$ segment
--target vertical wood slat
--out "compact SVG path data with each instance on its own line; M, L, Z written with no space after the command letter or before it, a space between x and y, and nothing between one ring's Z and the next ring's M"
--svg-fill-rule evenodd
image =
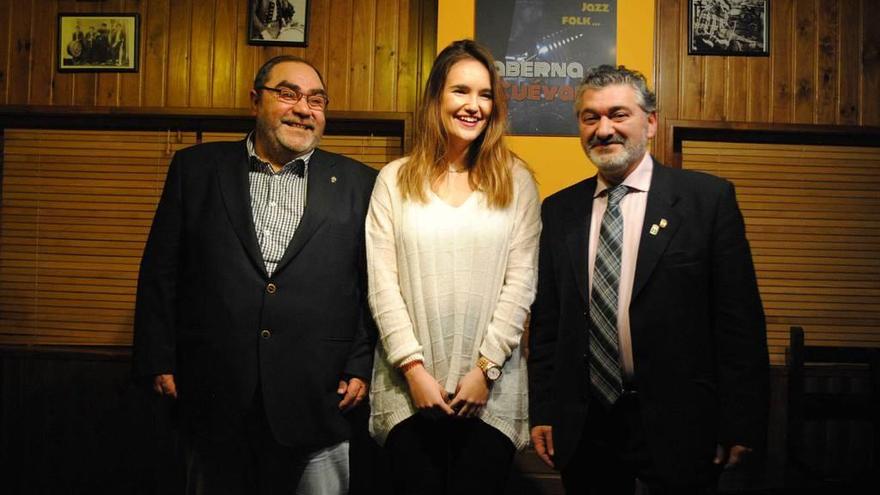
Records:
M166 106L181 107L189 106L190 62L191 55L190 46L190 30L192 15L192 0L175 0L170 2L170 13L167 28L169 32L166 80Z
M771 28L771 51L773 76L772 97L773 104L770 118L772 122L781 123L792 123L794 85L792 55L794 48L793 40L794 36L792 25L794 9L793 0L776 0L771 3L771 18L779 20Z
M329 12L330 6L328 2L311 2L309 6L310 11L309 28L309 45L307 49L303 51L302 56L308 60L319 69L322 75L326 73L326 68L329 63L328 48L329 38L334 31L331 26L335 27L335 23L331 23L329 17Z
M860 0L840 0L840 5L838 11L838 32L840 36L839 45L838 74L839 79L838 112L836 123L844 125L857 125L859 121L860 110L859 97L859 77L851 77L850 74L859 74L861 65L859 53L861 42L861 26L854 25L849 21L854 18L862 18L861 5Z
M745 120L755 122L767 122L770 120L771 100L771 69L770 58L766 57L751 57L748 62L748 77L746 84L749 89L748 96L748 112Z
M350 85L349 80L350 70L348 69L351 65L350 61L351 31L352 23L343 23L337 26L330 38L329 50L330 58L330 65L324 75L333 108L342 108L351 109L349 94ZM352 0L331 0L330 19L352 19Z
M57 19L56 4L43 5L41 1L37 12L33 17L32 32L41 34L32 37L32 57L30 86L31 92L28 104L51 105L53 94L53 77L55 73L57 45Z
M689 15L687 4L683 4L683 8L679 11L679 23L685 29L681 34L683 38L682 48L679 56L683 57L680 68L681 72L678 76L680 80L679 93L679 101L680 109L679 118L700 120L703 97L702 85L703 77L703 61L705 57L697 56L687 56L687 27L689 20Z
M773 362L782 364L790 325L809 328L811 341L827 345L880 346L880 334L875 330L880 323L880 229L880 148L870 148L685 141L683 145L683 168L700 170L727 178L736 185L739 203L745 219L768 324L768 337Z
M151 0L147 6L142 32L143 56L142 60L143 84L143 100L145 106L160 107L165 105L167 81L166 74L167 69L169 34L167 28L169 23L170 7L170 0Z
M139 67L137 72L125 72L119 74L119 91L117 104L121 105L125 102L130 102L135 106L141 106L143 103L143 96L142 89L144 85L144 80L145 44L142 37L140 44L136 47L136 55ZM140 18L139 35L142 36L145 31L144 26L147 12L145 3L138 0L121 0L120 12L130 12L137 13ZM127 33L130 42L134 33Z
M29 93L32 44L31 33L34 0L17 1L11 10L15 15L9 28L10 46L10 58L8 63L9 69L7 76L8 82L8 102L12 104L28 104Z
M373 65L374 69L373 74L372 89L373 101L369 108L378 111L390 111L394 109L397 96L397 70L399 55L397 50L400 19L397 14L398 0L377 0L376 16L375 55Z
M702 90L703 104L701 110L701 120L724 120L725 114L725 89L727 86L729 73L726 70L726 61L724 57L703 57L703 77Z
M229 108L234 107L235 99L235 75L237 71L236 48L237 33L236 16L236 0L216 0L214 24L213 55L211 93L211 106Z
M211 106L211 91L213 64L215 12L215 0L192 0L189 57L189 94L188 105L202 108ZM224 72L228 68L225 65L217 69Z
M352 36L350 43L351 60L350 65L351 75L349 91L350 110L366 110L371 109L374 89L372 76L374 63L376 0L358 0L353 5L354 9L351 22ZM387 91L387 87L381 89Z
M741 57L726 57L724 101L723 113L720 118L723 120L738 121L743 121L747 120L749 109L750 76L749 69L749 58Z
M817 24L816 15L816 0L802 0L795 3L795 33L794 56L795 63L794 76L794 123L815 123L816 69L817 48L816 43Z
M236 29L238 42L236 46L235 89L234 99L236 107L248 107L250 103L249 92L256 72L255 63L257 55L257 47L247 44L249 11L248 2L236 2L237 7L236 14Z
M838 0L819 0L818 11L825 22L818 23L817 34L818 39L817 74L816 123L821 124L834 124L837 120L838 93L840 44L839 4Z
M8 91L9 87L9 68L7 64L10 59L13 43L10 42L12 32L11 28L13 20L12 12L13 8L13 0L0 0L0 34L2 42L0 42L0 102L5 104L9 103Z
M861 125L880 125L880 74L880 27L880 9L876 3L870 0L862 0L862 16L863 24L861 29L863 38L862 66L862 92L861 96L862 108L862 114Z
M662 68L659 63L655 78L655 84L658 107L659 124L658 129L658 139L654 140L652 152L659 156L666 156L667 150L671 151L671 136L665 136L665 123L667 119L675 119L680 118L679 94L682 81L679 76L680 72L680 59L679 54L687 51L683 45L687 43L686 33L682 37L681 30L682 24L678 22L664 22L663 19L681 19L681 10L686 9L687 1L673 0L665 2L657 2L656 9L657 38L656 45L656 61L663 60Z

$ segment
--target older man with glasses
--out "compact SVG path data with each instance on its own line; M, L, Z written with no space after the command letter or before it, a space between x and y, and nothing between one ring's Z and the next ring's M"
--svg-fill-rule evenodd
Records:
M337 494L348 493L348 424L344 415L366 397L376 333L366 302L364 220L376 172L362 163L317 148L324 131L329 100L322 77L315 67L299 57L281 56L269 60L259 70L250 93L256 128L244 141L202 144L178 152L172 161L142 261L138 286L133 362L134 374L148 382L158 394L178 400L186 455L188 493L231 494L272 493Z

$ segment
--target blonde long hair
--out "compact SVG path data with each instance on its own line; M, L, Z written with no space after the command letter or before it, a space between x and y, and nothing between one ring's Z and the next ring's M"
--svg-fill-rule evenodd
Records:
M475 141L470 144L466 156L466 166L470 169L469 180L471 188L485 193L490 207L503 208L509 205L513 198L513 180L510 166L515 156L508 148L505 141L507 126L507 108L505 95L492 56L487 49L472 40L460 40L452 43L439 54L433 64L422 100L418 108L413 149L408 161L398 171L398 182L403 198L423 203L427 201L427 187L447 171L446 157L449 137L440 114L440 105L447 76L452 66L463 60L473 59L481 63L489 72L492 95L492 110L485 129Z

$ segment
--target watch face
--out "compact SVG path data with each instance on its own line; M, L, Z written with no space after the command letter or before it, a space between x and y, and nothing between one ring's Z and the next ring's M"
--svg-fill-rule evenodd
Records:
M501 369L497 367L491 367L486 371L486 375L487 377L490 381L494 381L501 377Z

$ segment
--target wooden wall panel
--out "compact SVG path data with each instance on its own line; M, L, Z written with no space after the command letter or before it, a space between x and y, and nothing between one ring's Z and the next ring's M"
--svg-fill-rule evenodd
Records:
M256 46L247 44L248 1L244 0L112 0L88 2L73 0L0 0L0 105L77 106L175 108L248 108L248 94L256 69L273 55L290 54L305 57L323 72L334 111L413 112L435 51L437 0L312 0L310 4L309 47ZM140 14L139 70L134 73L57 73L57 12L101 13L132 12Z
M660 126L654 149L663 162L674 163L669 121L720 122L755 124L859 125L880 126L880 16L877 0L771 0L769 22L770 38L769 57L697 56L687 54L688 26L687 0L658 0L656 4L655 87L660 103Z

